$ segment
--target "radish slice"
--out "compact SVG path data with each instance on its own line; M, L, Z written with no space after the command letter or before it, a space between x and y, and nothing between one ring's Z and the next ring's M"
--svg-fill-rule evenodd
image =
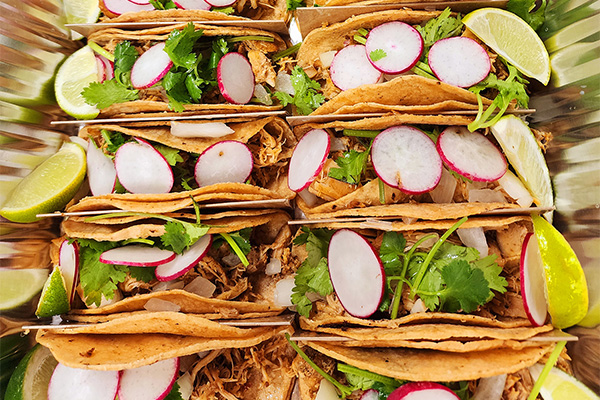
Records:
M186 138L219 138L234 133L235 131L222 122L212 122L204 123L171 121L171 134L174 136Z
M164 156L147 143L133 142L127 142L116 151L114 163L118 179L125 189L132 193L168 193L172 188L174 180L172 171Z
M368 389L370 390L365 391L360 398L360 400L379 400L379 393L377 390L373 389Z
M176 255L173 260L164 264L158 266L155 271L156 278L160 281L169 281L177 278L183 275L200 261L207 253L212 243L212 235L209 234L202 237L180 255Z
M60 363L58 363L50 379L47 397L48 400L114 400L116 396L120 378L119 371L102 371L70 368Z
M87 159L86 157L88 181L92 195L96 196L113 193L116 183L116 170L113 161L103 153L90 139L87 144Z
M146 5L151 4L149 0L127 0L130 1L132 3L139 5Z
M175 0L174 2L177 7L182 9L191 10L206 10L206 11L210 10L211 6L210 4L203 0Z
M388 400L460 400L460 398L450 389L440 384L432 382L410 382L401 386L395 390L388 396Z
M162 79L167 73L173 64L169 56L164 50L166 44L164 41L153 46L142 54L135 62L131 70L131 82L133 87L137 89L144 89L152 86Z
M428 57L428 63L431 69L440 81L459 87L470 87L480 82L488 76L491 66L489 56L485 49L474 40L466 37L451 37L435 42L430 49Z
M103 82L107 79L106 75L105 66L104 62L102 60L99 56L95 56L96 61L97 69L98 82L102 83Z
M406 193L417 194L429 191L436 187L442 175L443 164L432 140L424 133L416 128L405 126L396 126L387 129L379 134L373 141L371 153L372 163L376 173L387 185L397 188Z
M359 234L351 230L343 229L336 232L331 238L328 250L328 263L330 276L334 290L341 304L348 313L358 318L367 318L377 311L383 295L384 289L385 275L381 261L368 241Z
M103 0L105 8L113 14L120 15L129 12L150 11L156 9L151 4L141 5L136 4L127 0Z
M474 181L486 182L495 181L502 177L507 172L507 163L505 158L499 149L488 139L483 135L477 132L471 132L465 127L448 127L438 136L437 147L440 155L449 168L458 173Z
M227 7L233 5L235 2L235 0L206 0L208 4L214 7L220 8L223 7Z
M372 29L369 33L365 44L367 56L375 68L385 73L392 74L402 73L412 68L420 58L423 51L423 39L418 31L411 26L405 23L396 21L382 24ZM381 56L375 59L375 55Z
M534 233L528 233L525 238L523 243L520 262L520 275L521 293L523 300L524 308L529 320L533 326L541 326L545 323L548 310L546 298L546 285L544 267L539 248L538 242Z
M330 137L328 133L321 129L313 129L304 135L297 144L293 152L289 163L288 182L288 186L292 191L299 192L308 187L315 178L321 171L328 155L330 150Z
M147 366L131 369L124 370L122 373L118 393L119 400L137 400L141 399L158 400L164 399L170 392L179 372L179 358L171 358Z
M114 78L114 66L113 62L112 62L106 58L100 55L97 55L102 61L104 65L105 71L105 80L109 80Z
M131 244L105 251L99 256L99 261L106 264L112 264L132 266L148 267L161 265L167 263L175 258L175 253L170 251L148 246L135 244Z
M63 240L59 249L59 268L65 280L67 292L70 300L70 304L72 304L75 296L75 288L77 284L79 271L79 244L75 241L71 243L67 240Z
M224 55L219 61L217 68L217 76L218 86L220 91L227 101L237 104L246 104L251 100L254 93L254 89L255 85L254 76L250 62L242 54L235 52L231 52Z
M243 183L249 178L253 168L253 160L252 153L246 145L240 142L234 141L223 141L215 144L206 149L199 157L195 166L195 180L200 187L208 186L213 184L229 182L238 182Z
M349 45L338 51L331 62L330 69L330 75L333 82L339 89L346 90L367 84L373 84L378 82L382 78L382 73L372 65L366 54L365 46L361 45Z

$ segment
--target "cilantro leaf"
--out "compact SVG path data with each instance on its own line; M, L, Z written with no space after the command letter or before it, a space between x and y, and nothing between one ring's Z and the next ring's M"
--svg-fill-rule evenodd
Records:
M184 29L180 30L176 29L172 31L166 41L164 50L169 56L175 67L182 67L186 69L190 69L196 66L197 57L193 50L196 41L203 35L203 31L201 30L196 31L193 23L190 22Z
M483 272L485 278L489 284L490 292L488 298L489 301L495 294L490 290L494 290L500 293L505 293L508 284L505 278L501 276L502 268L494 261L497 257L494 253L471 263L472 267L479 269Z
M136 100L138 99L138 90L128 88L120 83L116 79L112 79L102 82L93 82L82 91L82 96L87 104L95 106L100 109L106 108L113 104Z
M106 145L106 149L109 153L114 154L126 141L125 137L119 132L102 129L101 134L103 138Z
M379 252L380 258L383 264L386 275L395 276L402 274L403 260L402 256L406 246L406 241L403 235L398 232L386 232L383 236Z
M365 152L358 152L352 149L348 152L344 152L342 157L338 157L335 161L339 168L330 168L328 175L333 178L351 184L356 184L360 183L360 178L365 167L369 154L370 146Z
M422 60L426 60L429 49L436 41L446 38L460 35L463 27L463 24L461 20L460 15L456 17L451 17L451 12L450 8L446 8L439 16L430 20L423 26L415 26L416 30L420 33L424 41L424 48Z
M369 57L371 60L371 61L375 62L387 57L387 53L382 49L377 49L370 52Z
M183 162L183 157L179 154L179 150L168 146L157 143L153 144L154 149L158 151L166 160L170 166L174 166L177 162Z
M489 292L489 285L481 270L472 268L469 263L463 260L454 260L441 271L441 275L446 287L439 292L441 308L446 311L455 312L461 310L466 313L472 312L477 309L478 305L483 304L487 301Z
M117 44L114 51L114 71L115 79L124 86L130 88L130 72L135 62L139 56L136 50L129 41L124 41Z
M178 8L175 3L171 0L152 0L148 1L153 5L155 9L160 10L174 9Z
M229 237L232 239L242 252L244 255L248 255L250 253L251 249L250 237L252 232L252 228L244 228L237 232L229 233ZM218 236L213 238L213 248L217 248L227 242L222 236Z
M233 7L229 6L230 7L212 8L211 7L211 11L225 13L223 14L229 15L233 14L235 11Z
M171 391L169 393L164 399L165 400L183 400L183 398L180 391L180 387L177 382L175 382L172 387Z
M509 0L507 4L507 10L515 14L528 23L536 31L543 25L545 18L546 0L542 0L540 7L536 11L532 12L536 5L536 0Z
M181 221L168 221L165 225L165 233L160 238L164 247L173 251L178 254L180 254L208 232L209 227Z
M155 279L155 268L149 267L129 267L128 269L131 276L136 280L148 283Z
M286 0L287 9L288 11L297 9L299 7L305 7L305 4L303 0Z
M291 104L295 105L299 113L304 115L308 115L322 104L325 100L324 96L316 91L322 87L319 83L309 78L308 76L300 66L296 66L293 71L291 77L292 85L295 93L293 97L286 93L278 91L274 95L282 104L284 106Z

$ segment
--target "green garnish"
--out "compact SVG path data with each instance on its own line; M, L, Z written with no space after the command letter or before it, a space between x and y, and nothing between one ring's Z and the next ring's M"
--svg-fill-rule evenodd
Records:
M103 82L93 82L82 91L82 95L87 103L101 109L106 108L113 104L137 100L138 98L138 90L128 88L119 83L114 78Z
M234 252L238 257L244 266L248 267L249 263L246 257L250 250L249 249L250 245L249 242L242 242L244 244L240 247L239 241L234 239L231 234L225 233L221 233L221 235L229 245ZM246 243L247 243L248 250L244 251L241 247L246 247ZM238 233L237 237L243 239Z
M174 9L178 8L175 3L171 0L149 0L150 4L154 6L155 9L160 10Z
M278 60L296 53L299 49L302 43L300 42L286 49L274 54L272 58L273 62L278 61Z
M286 0L287 10L289 11L297 9L299 7L304 7L305 5L304 1L302 0Z
M369 57L371 60L371 61L375 62L387 57L387 53L383 50L381 49L377 49L370 52Z
M372 139L376 137L381 131L377 130L362 130L344 129L343 131L343 135L348 136L355 137L370 138Z
M537 399L539 393L542 386L558 359L567 342L565 341L559 341L548 358L547 362L545 363L544 367L534 385L527 399L528 400L533 400Z
M274 94L274 95L281 103L284 106L291 104L295 105L298 112L304 115L308 115L321 105L325 100L324 96L316 91L322 87L319 83L309 78L302 68L301 66L296 66L293 71L291 77L291 82L295 92L293 97L287 93L279 91Z
M367 162L371 146L369 144L369 147L366 151L360 152L353 150L348 151L350 152L344 152L342 157L338 157L335 161L339 168L331 168L328 173L328 176L341 181L351 184L356 184L360 183L360 179Z
M517 15L529 24L536 31L543 25L545 18L545 12L547 3L546 0L542 0L541 4L537 10L533 12L532 11L536 6L536 0L509 0L506 6L507 10Z

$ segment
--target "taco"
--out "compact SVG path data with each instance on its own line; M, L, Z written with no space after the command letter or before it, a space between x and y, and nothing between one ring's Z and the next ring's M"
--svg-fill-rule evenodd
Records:
M158 113L169 115L173 113L221 113L271 111L280 109L282 105L274 105L268 92L273 90L279 65L272 60L275 55L286 49L286 44L278 34L258 29L235 27L228 27L189 23L132 31L109 28L97 31L89 35L88 39L103 47L102 53L115 59L113 64L105 68L109 79L92 83L81 92L85 101L101 110L100 117L136 116ZM258 103L250 101L254 98L259 98Z
M491 104L501 86L512 87L512 96L503 92L488 113L498 106L500 115L513 106L527 107L528 96L525 90L525 81L513 66L506 64L495 54L465 29L459 16L453 17L449 9L442 12L405 10L390 10L353 16L345 21L311 31L306 37L297 55L296 76L311 83L305 85L318 104L307 112L298 109L298 113L315 115L336 114L402 112L431 114L443 111L480 110L479 116L474 123L474 130L484 125L491 117L483 114L483 108ZM442 39L453 38L461 36L477 49L476 53L484 57L482 64L488 69L478 74L479 81L460 82L442 77L443 82L437 79L428 64L429 48ZM384 37L405 37L411 41L396 45L389 40L390 46L404 49L411 57L402 55L399 64L392 49L382 49L388 45L375 40L369 41L374 28L383 27L379 32L385 31ZM396 34L397 29L405 33Z
M294 193L288 189L285 179L287 161L291 155L295 137L284 120L275 116L247 121L225 120L217 122L165 122L161 126L160 122L123 124L101 124L89 125L80 130L79 136L88 140L88 177L92 197L87 197L70 207L68 211L83 211L120 208L132 211L168 212L192 206L192 198L199 204L231 201L289 199L294 197ZM214 128L222 132L212 133L218 137L188 137L180 135L200 134Z
M400 216L412 219L452 219L494 210L530 206L534 200L522 181L509 170L505 155L493 135L487 130L471 132L466 127L473 118L455 115L425 115L395 114L390 116L306 124L293 128L297 138L309 135L324 137L321 145L306 145L300 140L292 155L288 176L289 187L299 192L295 202L308 218L354 217L359 216L388 217ZM308 146L315 156L310 162L296 162ZM550 134L534 131L543 150L550 138ZM300 185L294 182L304 170L306 177Z

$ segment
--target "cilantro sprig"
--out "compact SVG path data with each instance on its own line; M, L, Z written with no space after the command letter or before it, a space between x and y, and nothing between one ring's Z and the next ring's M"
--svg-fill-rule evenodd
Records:
M543 0L537 10L533 11L536 6L536 0L509 0L507 4L507 10L517 15L529 24L536 31L543 25L545 18L545 14L547 2Z
M296 66L292 72L291 77L291 82L294 89L294 95L279 91L275 92L274 96L279 100L284 107L290 104L295 105L297 110L300 114L307 115L311 113L322 104L325 100L324 96L317 92L321 87L319 83L309 78L308 76L300 66Z

